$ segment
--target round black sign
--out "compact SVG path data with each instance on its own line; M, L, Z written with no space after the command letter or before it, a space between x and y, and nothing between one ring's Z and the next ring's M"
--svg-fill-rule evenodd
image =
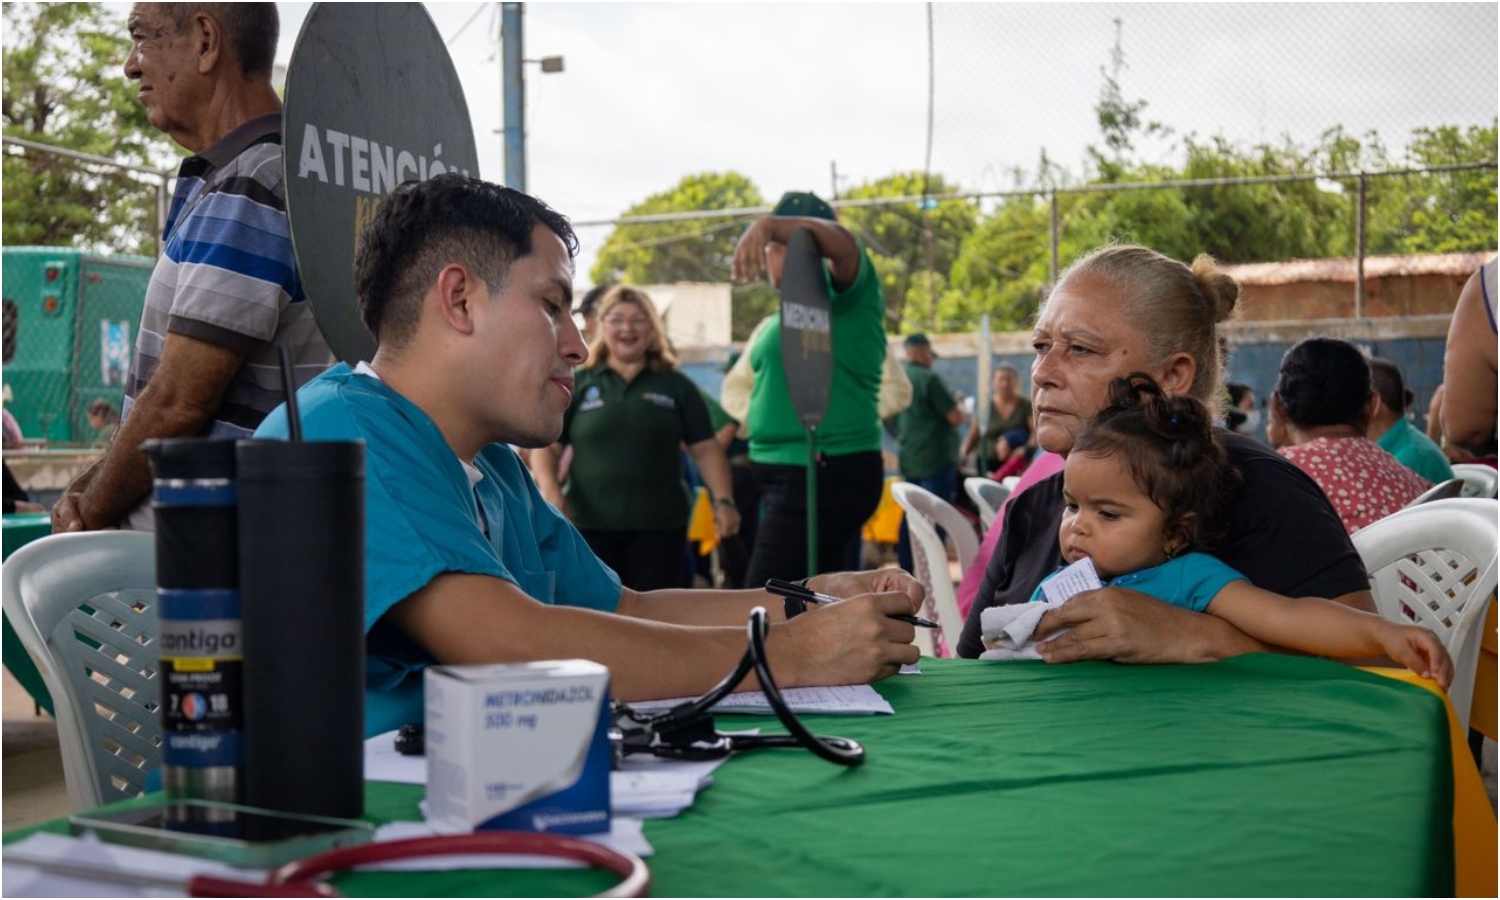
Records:
M820 425L828 404L833 370L832 345L831 302L823 260L811 232L806 228L797 228L788 240L780 287L780 343L786 379L792 403L804 428L812 431Z
M307 16L294 49L286 83L284 117L285 175L288 216L301 278L323 336L338 358L351 363L373 356L374 340L361 321L353 288L353 263L359 230L369 220L381 198L402 182L457 171L478 176L479 168L471 122L461 86L441 36L421 3L316 3Z

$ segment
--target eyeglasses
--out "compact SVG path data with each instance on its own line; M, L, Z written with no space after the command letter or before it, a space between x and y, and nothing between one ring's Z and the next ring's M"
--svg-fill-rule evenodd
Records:
M613 328L618 328L628 326L639 328L649 327L652 324L649 318L642 316L627 317L621 316L611 316L601 320L604 325Z

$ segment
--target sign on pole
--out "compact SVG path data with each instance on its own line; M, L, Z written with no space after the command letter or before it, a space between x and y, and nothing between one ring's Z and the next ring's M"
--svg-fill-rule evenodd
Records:
M831 302L823 260L812 234L807 228L797 228L789 238L780 285L780 347L791 403L807 433L808 458L806 482L807 501L808 575L817 574L818 542L816 432L827 409L833 372Z
M477 176L479 169L471 122L459 79L440 34L421 3L316 3L312 7L297 39L287 77L283 119L288 217L301 278L320 329L336 357L350 363L373 356L374 338L362 324L353 287L353 266L359 231L372 217L380 200L402 182L455 171Z
M780 286L780 343L784 368L793 406L803 426L812 432L820 425L827 407L833 371L832 352L831 303L823 261L810 230L799 227L789 238Z

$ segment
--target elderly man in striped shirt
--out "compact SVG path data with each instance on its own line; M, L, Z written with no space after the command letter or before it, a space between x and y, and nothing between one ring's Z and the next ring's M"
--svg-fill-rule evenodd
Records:
M158 260L149 285L126 390L124 417L104 455L72 481L52 512L54 532L116 527L150 529L150 470L139 445L147 439L186 436L249 437L265 415L281 401L277 347L288 347L299 384L316 376L333 360L303 293L295 264L286 214L281 141L281 102L269 80L280 26L274 3L137 3L127 21L132 44L123 71L139 85L139 96L152 124L192 153L181 165Z

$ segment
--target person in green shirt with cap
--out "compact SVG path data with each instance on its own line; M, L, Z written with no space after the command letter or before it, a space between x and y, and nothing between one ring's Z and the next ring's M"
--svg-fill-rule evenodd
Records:
M900 446L899 464L902 478L933 493L946 502L952 503L956 492L959 439L957 428L965 418L950 387L931 367L936 355L926 334L914 332L904 340L907 359L905 367L913 388L912 403L889 421ZM898 544L898 559L903 569L912 570L913 560L907 523L903 517Z
M784 194L769 216L751 223L736 247L731 270L736 281L754 281L767 274L774 286L780 284L788 240L798 228L808 228L824 261L830 294L833 368L827 411L816 433L818 534L817 571L841 569L845 548L854 540L879 503L885 480L877 399L886 348L883 295L877 273L861 242L837 221L831 206L811 193ZM807 492L808 439L791 400L780 347L780 313L746 349L754 376L747 421L751 470L762 497L762 517L746 574L746 585L764 584L768 578L795 579L808 575Z

